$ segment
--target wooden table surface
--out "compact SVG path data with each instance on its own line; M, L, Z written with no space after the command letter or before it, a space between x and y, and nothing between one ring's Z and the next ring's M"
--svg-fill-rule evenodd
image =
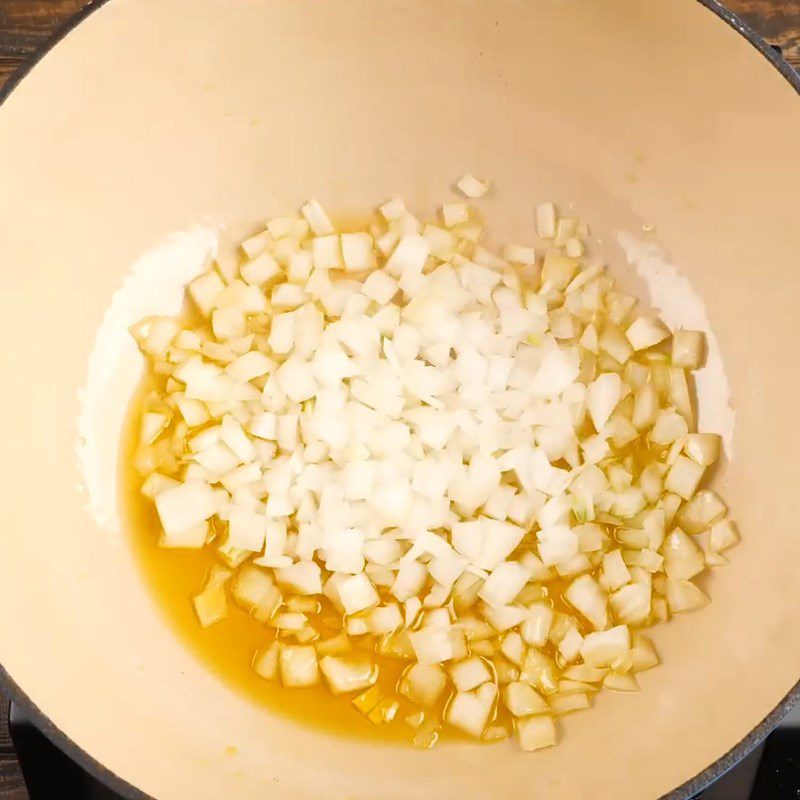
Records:
M0 0L0 88L19 66L47 41L48 37L78 11L88 4L88 0ZM727 0L726 4L772 44L781 47L787 60L800 69L800 0ZM7 704L0 695L0 800L24 800L28 799L8 734L6 720Z

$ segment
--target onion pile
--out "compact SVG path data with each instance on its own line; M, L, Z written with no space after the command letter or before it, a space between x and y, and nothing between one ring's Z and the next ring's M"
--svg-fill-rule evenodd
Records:
M555 744L557 716L589 707L598 690L637 691L636 674L659 663L643 629L709 602L694 580L707 568L727 563L723 552L739 539L721 498L700 484L721 450L718 435L696 432L690 373L703 364L704 337L699 331L670 330L632 296L618 291L603 265L585 259L586 227L545 203L531 212L545 252L511 243L498 254L482 245L483 226L465 201L443 204L440 221L423 224L394 198L363 231L337 232L320 204L311 199L296 216L277 218L242 243L240 265L215 265L188 285L194 318L151 317L132 328L155 384L143 404L135 466L143 477L141 490L157 507L164 548L213 548L219 559L193 601L201 626L220 624L234 602L264 628L264 644L252 661L258 675L287 687L326 686L377 724L409 724L417 746L432 746L444 725L489 742L515 735L524 751ZM457 185L464 196L478 199L489 184L466 175ZM399 682L380 680L389 663L396 664Z

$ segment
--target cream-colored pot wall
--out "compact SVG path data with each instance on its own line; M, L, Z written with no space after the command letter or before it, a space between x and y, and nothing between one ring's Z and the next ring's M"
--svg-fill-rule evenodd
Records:
M4 512L0 561L0 661L17 684L66 735L119 776L159 800L210 800L279 797L283 800L507 800L641 800L666 794L720 757L768 714L800 676L800 562L796 343L800 337L800 232L795 217L800 174L800 101L791 86L746 40L693 0L111 0L60 42L22 82L0 109L0 363L0 505ZM602 695L592 712L566 719L560 747L528 756L509 746L450 744L428 752L336 739L271 715L233 694L178 643L147 593L123 535L90 515L75 453L80 398L96 333L115 291L138 258L170 233L213 222L252 220L291 209L312 194L341 214L359 211L397 193L419 210L432 210L454 179L469 170L492 179L497 188L484 207L496 235L524 238L535 202L550 199L575 208L598 232L633 231L653 223L666 255L702 299L721 348L736 414L735 452L723 486L745 538L711 582L712 606L657 631L663 665L643 676L640 696ZM99 463L111 475L116 431L108 423Z

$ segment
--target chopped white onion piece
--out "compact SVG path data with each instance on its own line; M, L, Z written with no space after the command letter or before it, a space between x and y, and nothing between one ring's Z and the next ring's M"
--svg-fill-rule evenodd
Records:
M215 575L212 570L212 577L207 583L206 587L197 595L193 597L193 605L200 625L205 628L220 621L227 616L227 599L224 584L231 573L227 570L219 570L226 575L221 578L219 572Z
M488 722L494 706L497 694L497 689L492 683L487 683L473 692L457 692L451 701L446 712L446 719L453 726L477 738L481 737Z
M611 591L615 590L628 583L631 579L631 575L622 557L622 552L617 549L604 554L602 561L603 576L605 583Z
M379 603L380 597L366 575L361 573L343 580L338 587L338 595L346 614L355 614Z
M419 663L425 665L435 664L448 661L458 657L463 648L463 633L457 629L443 625L430 625L409 634L412 646Z
M565 249L568 256L572 258L580 258L585 252L585 247L583 241L577 237L570 237L566 242Z
M516 728L520 747L525 751L529 752L556 745L555 723L550 715L540 715L530 716L517 720Z
M576 627L570 627L564 636L558 644L558 652L564 662L569 663L576 660L578 658L583 641L583 638Z
M304 687L318 684L320 679L317 655L315 648L309 645L292 646L286 645L280 649L279 659L281 679L284 686L291 687Z
M708 604L709 600L707 596L694 584L689 580L667 579L666 596L670 612L673 613L695 610Z
M276 376L279 386L291 400L299 403L309 399L315 395L318 389L311 364L297 356L292 355L277 369Z
M448 203L441 206L441 214L445 227L452 227L465 224L469 221L469 207L464 203Z
M696 370L702 366L705 348L705 334L701 331L697 331L678 329L673 334L671 359L674 366L686 369Z
M281 267L271 253L267 251L263 251L240 267L240 273L243 279L248 285L261 287L279 276L281 272Z
M217 496L208 484L199 480L192 480L161 491L155 498L155 503L168 545L171 537L195 529L216 513L219 502ZM205 536L202 542L196 546L201 546L205 541Z
M720 454L721 444L721 438L718 434L704 433L692 433L687 436L684 448L685 452L694 460L704 466L709 466L718 460Z
M319 667L329 687L334 694L344 693L366 689L374 684L378 676L378 669L372 658L367 654L343 655L345 656L325 655L319 662Z
M534 603L529 607L528 612L520 628L520 632L523 639L527 644L541 647L547 642L554 615L552 607L545 603Z
M150 412L143 414L140 431L140 443L144 445L152 444L156 440L169 424L169 417L161 413Z
M341 242L340 237L334 234L319 236L315 237L312 243L312 251L314 266L316 270L323 271L337 269L342 266L342 259ZM307 287L308 292L312 290Z
M398 291L398 285L396 280L386 272L380 270L376 270L370 274L362 286L361 292L380 305L387 305Z
M274 287L270 298L273 309L278 310L294 309L304 304L308 298L306 293L302 287L291 283L283 283Z
M467 692L477 688L481 685L492 680L492 674L486 664L481 658L474 656L465 660L452 665L449 670L451 678L456 688L460 692Z
M539 542L539 555L545 567L568 562L579 554L579 540L575 530L564 524L559 524L540 530L537 535Z
M391 633L403 626L403 617L397 604L390 604L373 608L369 613L367 622L370 632L377 634L386 634Z
M316 595L322 593L321 571L319 565L314 562L300 562L284 568L275 570L275 578L281 586L299 595Z
M373 238L369 233L346 233L341 235L341 249L345 270L352 272L360 272L374 268L375 262Z
M708 490L703 490L695 494L689 502L681 508L677 516L677 522L688 534L696 534L700 533L722 518L727 510L724 504L717 494Z
M665 481L665 489L677 495L685 500L689 500L695 493L705 470L704 466L683 456L678 456L667 474Z
M266 249L270 245L272 238L268 230L264 230L250 236L241 243L242 250L249 258L253 258Z
M717 552L721 552L737 544L740 538L738 533L733 523L729 520L722 520L711 527L710 540L710 546Z
M273 681L277 679L279 675L279 663L280 647L277 642L273 642L262 650L257 653L253 662L253 667L257 674L264 679Z
M395 582L391 589L392 595L399 601L404 602L419 594L424 584L427 577L427 571L424 565L416 561L410 560L405 560L400 563Z
M583 615L592 625L595 629L600 630L604 629L608 623L607 606L608 598L598 583L589 575L582 575L573 581L564 593L565 599Z
M469 198L474 199L480 198L488 191L489 183L479 179L470 174L467 174L458 180L457 187L462 194Z
M187 292L201 313L205 316L209 316L215 307L218 300L226 286L216 271L212 270L196 278L188 285Z
M585 664L579 664L568 667L564 672L564 677L576 682L595 683L601 682L607 673L609 669L589 666Z
M517 562L508 561L500 564L492 571L478 593L479 597L493 607L498 607L510 605L530 578L529 572Z
M318 236L334 233L334 228L330 220L322 207L317 200L311 199L301 208L301 212L307 221L313 233Z
M688 432L688 426L684 417L678 413L673 409L664 409L657 413L653 427L650 436L651 441L656 444L663 445L669 445L684 438Z
M430 251L430 243L419 234L412 233L403 237L399 242L384 266L385 271L396 278L409 274L421 274Z
M650 639L638 633L633 640L633 646L630 654L632 662L632 667L635 672L641 672L656 666L660 661Z
M565 694L555 694L549 697L549 705L553 714L559 716L590 707L591 703L588 695L581 692L576 692Z
M525 649L525 643L520 633L516 631L510 631L504 636L499 649L508 660L517 665L521 665L524 657Z
M642 625L650 615L652 590L649 586L641 583L632 583L620 588L611 595L610 600L612 610L615 620L628 625Z
M527 717L534 714L546 713L549 709L546 702L529 684L517 681L509 683L503 690L503 701L510 713L516 717Z
M551 203L544 203L536 207L536 226L538 236L543 239L551 239L555 237L556 233L557 218L555 206Z
M600 376L587 387L586 398L586 405L595 428L598 432L602 430L621 398L622 392L622 381L617 373L605 373Z
M670 336L670 331L660 320L642 316L636 319L626 330L626 335L634 351L640 351L654 346Z
M416 704L424 708L428 708L434 706L444 690L447 683L447 676L443 668L437 664L426 665L421 663L414 663L403 677L399 685L399 692Z
M585 663L591 666L598 667L610 666L627 655L631 647L630 634L627 625L619 625L607 630L590 633L584 639L580 651Z
M233 507L230 513L229 524L228 545L236 549L258 552L263 548L266 534L266 518L263 513L258 513L249 509L240 507Z
M284 632L298 632L303 630L307 626L308 619L304 613L294 612L280 613L275 615L269 620L268 625Z
M523 606L511 606L496 607L486 606L483 609L483 615L493 628L499 632L503 632L516 627L527 618L528 612Z

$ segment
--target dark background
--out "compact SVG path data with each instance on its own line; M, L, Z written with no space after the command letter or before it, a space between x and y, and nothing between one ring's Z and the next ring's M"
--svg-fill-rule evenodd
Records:
M27 58L46 42L48 38L74 14L88 4L88 0L0 0L0 87ZM800 69L800 0L727 0L727 5L772 44L781 47L787 60ZM27 796L7 729L7 703L0 694L0 800L27 800Z

